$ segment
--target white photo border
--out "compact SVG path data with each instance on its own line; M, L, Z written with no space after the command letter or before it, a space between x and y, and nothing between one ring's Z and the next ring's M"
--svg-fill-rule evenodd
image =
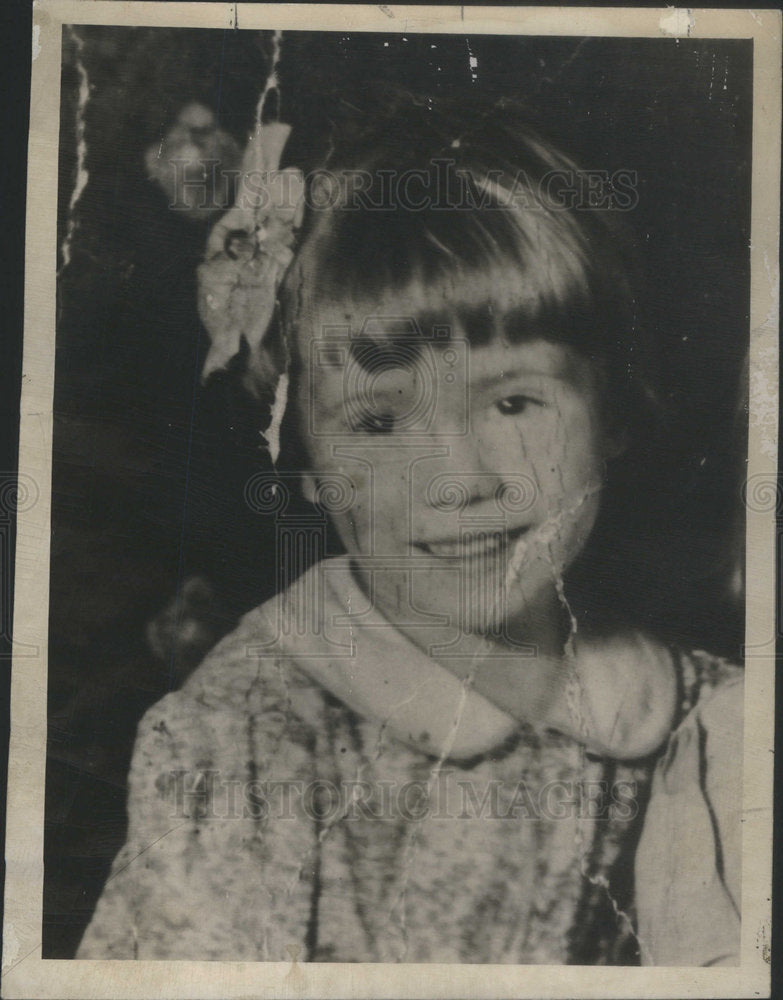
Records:
M41 956L53 390L54 386L59 115L62 26L69 24L257 29L465 33L622 37L745 38L754 43L751 268L749 479L777 499L783 488L778 471L778 273L781 91L781 12L776 10L436 6L115 2L111 0L35 0L26 240L25 315L19 473L21 486L38 493L18 511L6 862L3 987L5 998L97 998L192 998L368 998L679 997L748 997L769 995L774 741L776 503L747 511L746 697L745 711L741 965L733 968L665 968L285 963L43 960Z

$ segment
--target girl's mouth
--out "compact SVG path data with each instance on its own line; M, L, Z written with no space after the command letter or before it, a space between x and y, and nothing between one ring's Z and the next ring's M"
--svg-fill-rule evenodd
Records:
M495 530L478 526L474 528L465 528L458 539L431 540L424 542L416 542L412 545L420 551L437 558L457 558L466 559L484 556L491 556L506 548L530 529L528 524L508 531Z

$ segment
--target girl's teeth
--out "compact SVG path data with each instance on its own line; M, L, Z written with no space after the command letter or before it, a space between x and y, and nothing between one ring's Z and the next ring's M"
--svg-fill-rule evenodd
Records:
M482 535L476 538L469 538L459 541L429 542L425 547L433 554L439 556L462 556L494 551L502 546L503 538L499 535Z

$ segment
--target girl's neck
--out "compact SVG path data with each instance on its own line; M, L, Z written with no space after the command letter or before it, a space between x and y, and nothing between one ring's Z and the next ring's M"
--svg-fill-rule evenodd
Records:
M491 632L462 628L452 608L444 608L441 622L419 612L411 598L410 581L406 570L385 570L382 587L368 577L355 563L354 573L366 595L390 624L429 657L461 679L475 672L485 659L506 660L519 665L539 659L558 660L562 657L570 631L570 619L554 584L533 594L525 594L521 612L498 623Z

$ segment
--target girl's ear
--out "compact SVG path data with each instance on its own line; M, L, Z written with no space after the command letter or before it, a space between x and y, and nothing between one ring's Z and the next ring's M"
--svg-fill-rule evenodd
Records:
M316 490L316 481L314 476L309 473L304 473L302 477L302 492L305 499L311 503L315 504Z

